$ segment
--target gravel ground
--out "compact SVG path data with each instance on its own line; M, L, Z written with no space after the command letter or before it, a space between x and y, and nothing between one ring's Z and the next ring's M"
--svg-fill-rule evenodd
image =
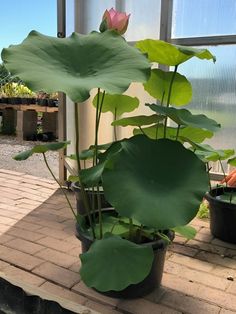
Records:
M31 157L27 160L23 161L15 161L12 157L18 153L22 151L27 150L31 148L37 144L41 144L40 142L22 141L18 140L15 136L8 136L0 134L0 168L8 170L16 171L21 172L35 176L51 179L52 178L48 170L45 165L42 157L40 154L36 154ZM48 162L55 175L58 177L58 167L59 169L58 152L48 152L46 156L47 156Z

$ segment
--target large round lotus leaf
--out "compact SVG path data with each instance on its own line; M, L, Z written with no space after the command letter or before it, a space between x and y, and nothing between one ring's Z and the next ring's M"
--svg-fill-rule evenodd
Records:
M150 64L144 55L137 49L128 45L126 41L119 35L112 31L101 33L93 32L88 35L84 35L73 33L69 38L57 38L43 35L33 30L24 41L19 45L15 45L11 46L7 49L3 49L2 58L8 70L14 75L20 77L33 91L43 90L49 93L57 91L65 92L74 102L82 102L89 98L89 93L92 88L101 88L105 90L109 93L123 93L133 81L139 82L143 82L148 79L150 72Z
M112 169L105 168L102 176L105 195L107 200L113 205L120 215L136 219L146 226L155 228L161 230L178 226L185 225L193 219L197 212L203 197L208 188L208 177L206 172L204 163L191 151L185 148L181 143L167 139L152 140L143 135L138 135L122 142L122 149L114 161Z
M216 58L206 49L202 49L176 45L159 40L146 39L137 42L135 46L143 52L148 54L148 57L151 62L155 62L166 65L171 66L175 66L187 61L189 58L196 57L200 59L211 59L215 62Z
M170 104L174 105L179 106L187 104L191 101L192 97L192 88L191 84L186 77L178 73L175 73L171 71L169 72L162 71L161 69L153 69L151 72L151 76L147 82L143 84L146 91L152 96L160 101L163 101L163 104L167 104L169 91L172 79L174 74L174 80L172 86L170 99L168 105Z
M126 95L122 95L116 94L112 95L108 94L105 94L101 112L112 112L114 115L119 116L127 112L131 112L139 106L139 100L137 97L133 97ZM98 95L96 95L93 100L93 104L96 108L98 99ZM100 93L99 96L99 102L101 102L102 97L102 93Z
M118 291L125 289L128 285L138 283L144 279L149 273L151 269L154 255L151 247L137 245L127 240L125 240L117 236L109 236L101 240L97 240L93 243L88 252L80 255L82 266L80 270L80 274L82 279L88 287L93 287L102 292L111 290Z

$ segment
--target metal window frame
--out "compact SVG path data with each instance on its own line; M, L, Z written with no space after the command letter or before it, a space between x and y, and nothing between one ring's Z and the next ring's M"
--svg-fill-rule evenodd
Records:
M67 136L66 135L66 97L64 93L58 93L59 102L58 111L58 137L59 141L65 141ZM57 37L62 38L66 37L66 0L57 0ZM67 178L67 173L65 163L66 148L65 150L60 150L59 155L59 182L63 185Z
M171 36L168 41L172 43L172 44L190 46L219 46L236 44L236 35L214 35L210 36L192 37L173 38ZM210 172L210 179L214 181L219 181L223 179L224 177L224 173Z

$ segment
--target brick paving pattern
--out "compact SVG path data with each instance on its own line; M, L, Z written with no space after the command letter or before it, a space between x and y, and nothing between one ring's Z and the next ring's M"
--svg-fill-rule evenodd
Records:
M132 300L113 299L99 294L85 286L81 280L78 272L80 265L78 257L80 253L80 242L74 237L74 222L67 205L56 184L52 181L12 171L0 169L0 271L6 275L9 279L13 278L32 286L36 286L45 291L85 306L103 314L131 313L136 314L153 314L157 313L170 314L188 313L193 314L227 314L236 313L236 245L226 243L212 237L210 233L208 221L196 219L191 223L198 231L197 235L194 240L189 241L177 235L174 242L168 249L161 289L143 298ZM75 203L73 193L69 192L70 199Z

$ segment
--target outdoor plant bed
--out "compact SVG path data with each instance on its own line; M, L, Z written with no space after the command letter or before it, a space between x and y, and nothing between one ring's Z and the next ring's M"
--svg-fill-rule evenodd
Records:
M236 201L235 203L236 197L236 187L215 187L205 195L205 197L209 203L210 217L210 228L211 232L215 237L220 239L220 240L236 244Z

